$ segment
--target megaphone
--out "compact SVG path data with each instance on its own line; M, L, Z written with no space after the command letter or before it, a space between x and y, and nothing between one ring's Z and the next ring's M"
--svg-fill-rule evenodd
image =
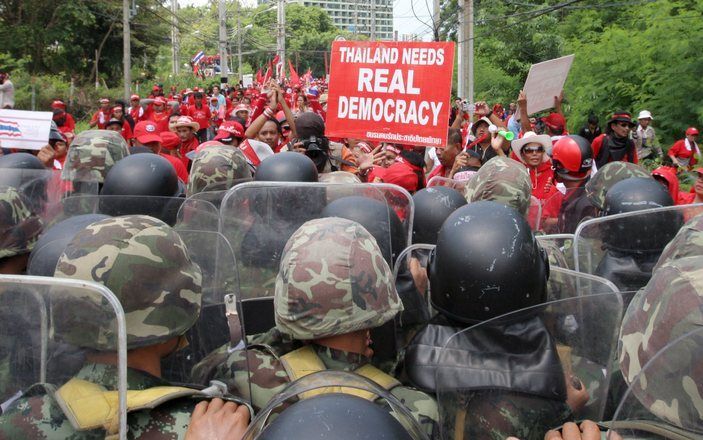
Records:
M489 132L494 133L496 133L501 136L505 138L506 140L511 141L513 140L515 136L513 132L508 130L499 130L497 126L493 125L489 125Z

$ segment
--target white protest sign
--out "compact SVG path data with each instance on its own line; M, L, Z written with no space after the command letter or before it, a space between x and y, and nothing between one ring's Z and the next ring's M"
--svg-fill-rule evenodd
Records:
M527 108L528 114L531 114L554 107L554 97L559 95L562 91L565 82L574 59L574 54L532 65L523 89L527 98Z
M242 78L242 86L244 87L248 87L253 84L253 74L244 74Z
M53 114L50 112L41 112L0 109L0 147L5 148L11 148L35 150L39 150L48 143L50 127Z

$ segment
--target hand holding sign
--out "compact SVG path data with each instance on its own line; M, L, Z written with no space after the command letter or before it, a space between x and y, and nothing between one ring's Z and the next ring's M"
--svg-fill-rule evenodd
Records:
M40 112L1 109L0 112L0 145L4 148L13 148L22 149L39 150L48 143L50 127L53 114L50 112Z

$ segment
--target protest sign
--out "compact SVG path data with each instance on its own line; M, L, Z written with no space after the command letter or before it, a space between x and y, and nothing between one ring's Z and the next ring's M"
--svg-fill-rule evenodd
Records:
M5 148L13 148L22 149L39 150L48 143L51 120L53 114L50 112L41 112L14 110L0 109L0 147Z
M446 145L450 107L450 98L454 58L454 42L374 42L334 41L332 47L332 53L326 125L326 135L330 137L352 138L424 146L441 146Z
M528 114L531 114L554 107L554 97L559 95L562 91L574 58L574 54L532 65L523 89L527 98L527 108Z

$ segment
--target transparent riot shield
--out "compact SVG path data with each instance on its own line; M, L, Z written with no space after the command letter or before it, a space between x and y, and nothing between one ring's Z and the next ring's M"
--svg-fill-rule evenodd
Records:
M16 189L21 195L30 210L41 218L44 223L50 222L56 215L57 211L57 207L61 198L60 175L60 171L52 170L18 169L0 169L0 187L8 186Z
M75 390L79 388L85 391L77 381L85 381L102 387L95 396L96 410L104 412L106 425L115 427L109 429L108 435L119 435L120 440L127 438L126 392L129 387L127 380L127 344L125 316L121 304L111 291L99 284L75 280L27 276L0 275L0 398L3 414L13 421L29 423L39 429L42 424L57 429L56 423L64 423L77 431L90 429L81 425L80 417L76 417L78 395ZM63 417L45 414L43 410L52 399L63 408ZM94 375L96 368L102 372L99 376ZM115 407L109 406L109 402L114 402Z
M700 209L703 204L656 208L590 219L579 225L574 237L574 260L575 270L600 276L610 280L622 290L636 290L644 286L651 276L651 272L665 246L673 238L684 223L684 218L688 216L692 210Z
M393 268L393 274L397 291L403 300L404 309L397 318L397 324L400 331L398 336L404 347L415 332L430 320L429 282L427 269L431 252L436 246L429 244L414 244L407 247L399 256Z
M530 202L530 206L528 210L527 219L529 224L533 231L537 231L541 230L542 220L542 207L541 203L539 199L531 195Z
M573 234L550 234L548 235L536 235L535 237L539 243L548 254L550 265L570 269L574 269L573 258Z
M354 373L337 371L320 371L303 377L292 383L282 392L273 398L269 403L250 424L242 440L255 440L263 433L265 437L267 427L273 419L274 412L279 413L283 407L290 408L296 404L290 401L302 401L331 393L351 394L375 401L384 407L405 430L412 439L424 439L428 438L405 405L392 394L372 381ZM315 412L309 414L310 423L321 423L315 420ZM329 437L323 438L334 438L335 434L332 430ZM365 423L362 419L358 423Z
M618 294L610 293L576 297L547 303L508 314L457 332L450 337L436 358L436 383L442 439L471 438L503 438L513 436L523 439L542 439L547 430L559 426L567 421L587 418L598 420L604 410L622 309L622 301ZM600 310L612 310L611 315L597 315Z
M547 291L547 295L548 301L605 293L621 293L619 289L613 283L606 279L593 275L579 272L551 265Z
M443 186L455 189L456 190L463 194L467 184L470 179L464 180L456 180L443 177L439 176L436 176L429 180L426 186L428 187L439 186Z
M584 188L565 189L560 183L553 192L547 197L539 200L541 208L540 217L540 230L547 234L573 234L580 223L591 218L597 217L597 209L588 201Z
M242 324L242 334L248 337L268 331L274 326L273 305L274 288L284 247L295 231L307 221L332 216L348 218L362 223L377 242L385 260L393 268L393 262L410 241L414 205L411 196L399 186L384 184L343 185L327 183L250 182L233 187L223 199L220 212L221 232L232 245L239 275L240 291L237 295L240 320ZM395 361L396 346L394 324L390 321L386 326L376 329L372 335L377 356L385 355ZM322 262L325 250L317 250Z
M202 273L202 289L200 314L196 322L185 335L189 345L170 356L162 362L163 377L173 383L191 383L191 369L209 354L230 342L230 327L227 320L225 299L227 295L234 295L239 289L237 270L234 254L227 240L217 232L182 229L178 225L175 229L185 244L190 258L199 266ZM209 383L200 383L205 386Z
M628 378L628 373L622 373L629 382L629 386L616 411L612 422L606 425L612 430L608 440L637 438L658 439L703 439L703 419L701 405L701 395L703 395L703 378L701 370L703 363L703 328L699 328L675 339L665 346L643 365L635 365L639 372ZM629 365L633 366L632 358Z

